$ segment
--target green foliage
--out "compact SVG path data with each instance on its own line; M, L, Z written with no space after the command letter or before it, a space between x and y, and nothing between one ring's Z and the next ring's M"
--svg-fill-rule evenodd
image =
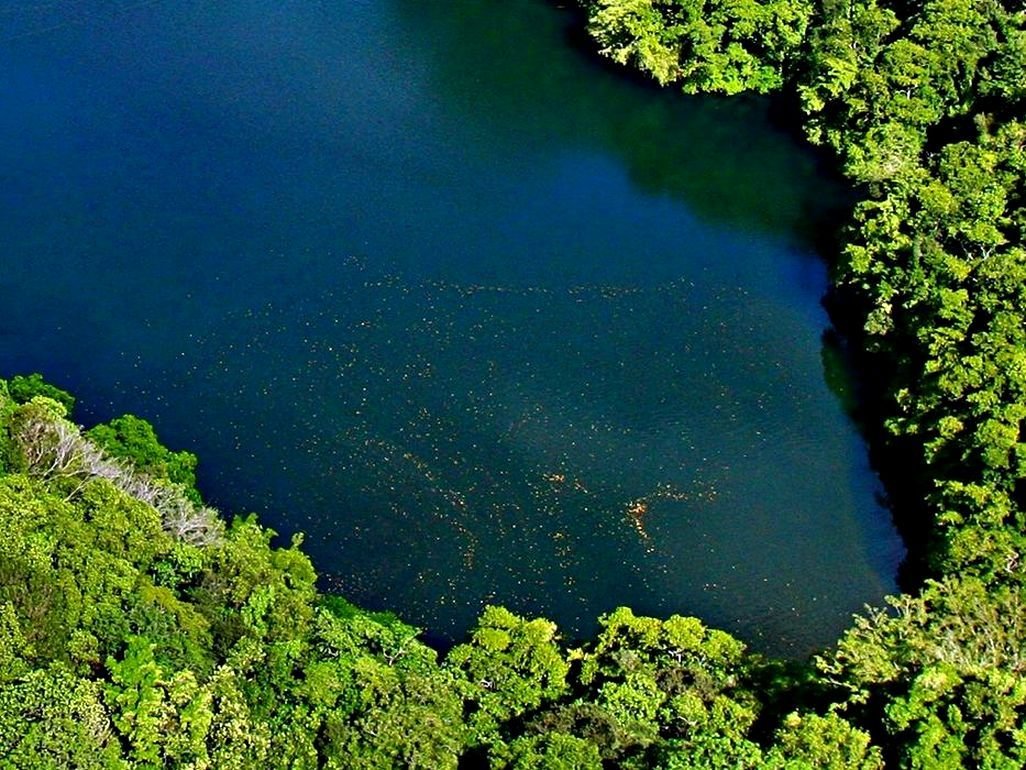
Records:
M880 749L870 745L870 735L856 728L838 715L831 713L825 715L793 713L786 718L782 727L777 733L775 743L765 758L765 767L777 770L875 770L884 767Z
M320 599L315 587L316 575L296 540L290 548L272 548L274 533L259 526L252 517L237 519L221 536L193 543L168 525L163 508L178 510L174 488L157 486L125 461L113 461L64 419L61 405L37 395L30 402L0 411L0 435L11 436L23 473L0 474L0 751L0 767L172 767L189 768L454 767L465 745L464 703L451 673L416 637L417 632L386 613L367 614L338 598ZM112 423L140 427L142 440L123 441L150 470L170 457L143 423L131 420Z
M110 456L128 461L138 470L156 479L163 479L182 486L187 489L198 503L199 497L195 488L197 459L195 455L185 451L173 452L161 445L152 424L133 415L124 415L104 424L97 425L88 431L87 437Z
M717 767L757 766L761 751L749 736L760 707L748 681L752 662L741 643L723 632L707 629L697 619L674 616L666 620L636 616L627 608L620 608L601 619L602 631L592 644L571 654L577 665L570 685L574 698L556 704L537 715L527 724L528 733L558 733L577 736L595 744L602 759L627 767L668 766Z
M473 632L469 643L457 646L449 653L446 663L457 677L458 687L471 708L469 719L477 741L484 743L493 739L501 723L558 698L567 691L566 679L569 669L557 644L555 624L542 619L527 621L500 607L487 607Z
M106 690L106 699L113 717L114 725L128 743L127 758L137 766L203 767L208 764L207 737L213 722L212 695L208 688L201 688L191 671L185 671L169 676L154 658L154 646L142 637L129 638L123 660L108 660L111 683Z
M768 92L782 85L785 72L802 42L812 7L802 0L590 0L585 3L589 17L589 31L598 43L601 52L620 63L635 66L653 77L661 84L677 83L685 93L714 92L733 94L745 91Z
M603 766L597 748L587 741L570 735L554 732L541 735L522 736L513 741L507 749L490 756L492 767L513 770L600 770Z
M808 137L831 148L865 197L854 209L836 279L848 305L860 312L864 347L886 360L891 375L882 409L886 427L899 441L930 518L913 526L932 527L930 562L936 577L959 576L928 585L920 596L895 598L891 612L869 612L822 661L822 678L838 686L840 705L854 724L836 714L788 716L763 760L768 767L878 766L880 758L861 726L883 743L896 765L911 767L1023 767L1022 652L1026 645L1021 606L1026 564L1026 187L1026 13L1018 3L948 0L896 3L885 0L821 0L808 17L804 39L787 41L788 58L799 65L775 69L782 59L749 47L759 64L790 76L804 111ZM583 1L600 51L669 83L708 65L707 51L690 47L694 25L679 2ZM739 90L735 85L709 82L685 90ZM633 706L638 721L652 723L648 712ZM702 15L703 24L717 17L710 4Z
M819 665L824 673L850 690L849 709L865 714L887 732L904 765L911 767L1021 767L1026 761L1026 719L1023 708L1026 703L1026 688L1022 675L1026 668L1026 601L1021 588L987 586L980 578L951 579L930 583L919 597L902 596L891 600L892 612L876 611L861 618Z
M64 409L65 414L71 414L76 400L73 395L45 381L40 373L35 373L28 375L16 375L7 384L7 389L10 397L15 403L22 404L27 403L37 396L43 396L59 403Z
M8 427L11 423L11 417L17 405L10 395L8 383L0 379L0 474L3 474L14 468L18 460L17 452Z
M31 770L47 768L81 768L85 770L110 770L130 767L113 732L110 716L103 703L100 683L75 676L59 665L37 669L0 688L0 768L15 770Z
M235 519L224 541L207 551L208 565L192 594L200 611L212 621L217 638L226 649L245 636L268 642L287 641L305 633L313 616L313 606L316 596L314 585L316 576L308 558L298 550L298 540L290 549L272 549L270 545L275 533L259 526L253 516Z

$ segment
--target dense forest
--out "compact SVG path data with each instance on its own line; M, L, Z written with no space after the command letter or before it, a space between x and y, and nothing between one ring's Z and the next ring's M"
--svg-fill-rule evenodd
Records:
M644 619L624 607L602 618L596 638L570 647L551 623L488 607L465 641L441 657L395 616L364 611L316 589L316 575L300 544L272 548L273 534L248 516L228 522L204 504L195 486L196 457L163 448L149 424L130 415L84 431L74 423L74 397L33 375L0 383L0 767L361 768L414 767L623 768L1017 768L1026 766L1026 563L1026 438L1026 13L1013 0L817 0L582 0L587 27L600 53L687 93L778 92L800 112L808 138L833 153L858 193L836 265L831 305L867 373L865 420L878 454L895 469L890 489L917 566L909 592L858 618L836 644L808 663L774 661L748 652L743 643L692 618Z

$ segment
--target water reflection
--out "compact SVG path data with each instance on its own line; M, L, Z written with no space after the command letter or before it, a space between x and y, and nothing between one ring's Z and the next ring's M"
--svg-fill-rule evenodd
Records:
M485 137L490 144L496 133L516 133L511 146L559 148L568 144L615 155L622 161L632 183L644 192L679 199L701 217L737 229L781 234L807 246L814 243L824 225L849 202L844 190L809 152L799 151L794 138L769 123L769 100L758 98L683 98L672 90L633 80L627 70L616 70L595 58L577 32L577 21L570 12L556 13L542 2L510 3L497 0L457 4L411 0L389 0L385 6L394 13L392 35L409 42L418 62L426 63L432 89L444 95L445 108L458 111L461 121L474 125L461 138Z

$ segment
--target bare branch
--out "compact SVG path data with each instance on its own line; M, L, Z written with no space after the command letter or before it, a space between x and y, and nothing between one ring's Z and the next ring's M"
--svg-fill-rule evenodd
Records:
M60 479L77 479L78 483L65 498L69 500L77 496L88 482L95 479L104 479L127 495L152 507L160 514L163 529L178 540L197 546L209 546L219 542L223 534L223 523L216 510L195 503L187 497L182 487L152 478L138 471L127 462L107 456L102 449L83 436L78 428L67 421L55 417L32 415L20 423L14 437L25 459L28 475L46 482L54 482Z

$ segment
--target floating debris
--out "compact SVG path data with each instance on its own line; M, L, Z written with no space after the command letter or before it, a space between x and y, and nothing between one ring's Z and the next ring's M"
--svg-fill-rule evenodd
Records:
M716 346L723 346L724 328L706 322L690 296L695 288L680 282L655 287L586 285L565 288L407 279L397 274L373 276L355 260L351 279L320 295L249 308L232 339L195 339L184 353L191 378L210 381L208 397L218 410L238 415L230 429L240 466L263 467L290 490L267 507L295 511L289 523L310 533L307 542L323 572L335 572L355 601L393 595L415 621L440 629L467 627L487 595L527 612L574 606L573 616L590 619L611 601L657 601L691 568L681 560L699 552L682 544L700 543L701 559L719 559L722 508L713 517L700 509L720 504L718 490L733 474L719 440L751 435L750 452L765 444L742 415L738 394L726 387ZM242 438L257 429L268 438L266 448L249 447ZM769 386L760 382L751 400L763 414ZM696 588L723 582L703 574ZM277 466L253 464L259 456L276 459Z

